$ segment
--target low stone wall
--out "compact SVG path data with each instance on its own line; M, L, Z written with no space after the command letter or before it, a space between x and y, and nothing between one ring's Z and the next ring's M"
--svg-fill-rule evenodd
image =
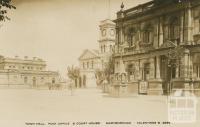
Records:
M109 93L111 97L125 97L129 96L128 87L128 85L127 84L123 84L119 83L121 84L117 84L111 85L111 87Z
M200 96L200 81L197 81L193 83L194 90L194 94L197 96Z
M148 83L148 90L147 94L150 95L163 95L162 80L156 79L152 80L151 79Z
M15 85L2 85L1 83L0 88L1 89L30 89L30 86L21 84Z
M129 82L128 85L127 90L128 88L128 93L133 94L138 94L138 82Z

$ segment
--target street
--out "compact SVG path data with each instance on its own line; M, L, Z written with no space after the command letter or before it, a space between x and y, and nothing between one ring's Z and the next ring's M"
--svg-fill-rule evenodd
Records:
M93 88L89 89L75 89L72 96L71 92L67 90L51 90L53 91L45 90L21 89L0 89L0 107L0 125L4 124L4 126L11 123L7 121L13 121L12 124L17 123L22 125L26 122L51 122L59 122L82 121L100 121L108 121L135 122L168 122L167 109L167 96L153 96L137 95L124 98L114 98L110 97L106 94L101 92L102 91L98 89ZM197 120L196 124L192 124L193 127L199 123L200 115L199 104L198 102L197 109ZM189 123L185 125L190 125Z

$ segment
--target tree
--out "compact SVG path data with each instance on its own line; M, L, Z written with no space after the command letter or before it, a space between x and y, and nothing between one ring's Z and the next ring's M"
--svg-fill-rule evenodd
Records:
M111 83L111 75L114 74L114 60L112 55L111 55L108 62L106 63L105 64L103 69L102 70L98 69L95 71L95 75L97 80L97 85L101 85L105 79L108 83Z
M96 82L97 86L99 86L104 82L102 81L106 78L104 78L104 74L102 70L98 69L96 69L95 72Z
M175 48L171 49L170 50L167 57L168 57L169 60L168 63L170 66L178 66L182 63L180 61L181 59L184 55L184 48L182 46L178 45L179 46L175 46Z
M73 80L77 79L80 75L80 69L77 67L72 66L67 68L68 72L67 74L69 78Z
M112 55L109 59L109 60L106 64L105 62L105 67L103 71L104 71L105 79L109 82L107 83L111 83L111 75L114 74L114 60Z
M73 93L73 87L75 83L75 80L78 79L79 75L80 77L80 69L78 67L70 66L72 67L68 67L67 70L67 74L68 78L72 79L71 80L69 84L69 85L71 92L71 96Z
M8 9L16 9L16 7L12 5L11 4L11 0L0 0L0 21L10 20L10 19L7 15L7 13Z
M168 93L169 95L172 89L172 80L173 76L172 73L172 69L180 66L184 63L181 62L181 58L185 57L184 56L184 52L185 48L183 46L179 45L175 45L175 47L169 50L168 55L167 53L168 63L168 68L169 66L171 70L171 74L170 78L171 78L169 82L168 89Z

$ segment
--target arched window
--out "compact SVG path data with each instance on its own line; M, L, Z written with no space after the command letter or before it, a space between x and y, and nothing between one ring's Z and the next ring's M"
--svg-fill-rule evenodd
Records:
M89 68L89 62L87 62L87 68Z
M28 78L26 77L24 77L24 83L26 84L28 82Z
M92 60L91 65L92 70L94 67L94 62Z
M102 68L104 68L104 60L101 60Z
M144 28L143 33L143 42L146 43L152 43L153 41L153 37L154 35L153 34L154 30L152 25L151 24L147 24Z
M200 32L200 18L196 18L194 21L194 34L199 34Z
M55 84L55 78L52 79L52 84Z
M135 65L133 64L128 64L126 70L128 73L128 79L129 81L133 81L135 78Z
M83 69L85 69L85 63L83 61Z
M193 25L194 30L194 34L199 34L200 32L200 14L199 9L194 9L194 27Z
M113 51L112 46L111 44L110 47L110 51Z
M175 18L173 17L170 21L170 22L169 26L170 24L169 29L169 37L172 42L179 44L180 38L180 24L178 19L176 16Z
M128 31L127 40L130 47L133 46L134 46L136 39L136 29L134 28L130 28Z
M103 46L101 46L101 53L103 53Z

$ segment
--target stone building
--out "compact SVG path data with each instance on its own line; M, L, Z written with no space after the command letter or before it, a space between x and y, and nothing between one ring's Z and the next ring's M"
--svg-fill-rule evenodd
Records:
M80 76L78 80L76 80L76 84L75 82L76 87L95 87L96 85L95 74L95 70L99 68L100 66L100 59L98 50L88 50L88 49L83 52L83 54L79 57L80 69Z
M115 41L115 23L112 21L108 19L101 21L99 26L100 30L100 39L98 40L99 44L99 49L97 50L88 50L90 49L85 50L79 58L79 63L81 71L80 70L80 75L79 80L77 80L75 84L76 84L77 87L94 87L98 86L96 84L95 71L98 70L104 70L102 69L106 66L105 65L109 60L110 56L111 56L114 49Z
M17 56L14 58L9 58L2 56L0 56L0 87L7 88L7 87L14 88L36 88L43 87L47 88L50 86L54 85L59 84L59 80L60 80L58 72L50 71L46 71L46 62L43 60L39 58L35 57L33 59L29 59L26 55L23 60Z
M121 10L117 14L117 19L115 20L116 26L116 34L115 59L115 77L117 81L121 78L119 74L120 64L124 64L126 73L125 76L128 86L130 92L136 92L148 94L166 94L172 90L179 89L192 90L196 90L200 89L200 0L154 0L149 2L148 2L126 10L124 10L124 4L121 5ZM120 62L121 59L124 62Z

